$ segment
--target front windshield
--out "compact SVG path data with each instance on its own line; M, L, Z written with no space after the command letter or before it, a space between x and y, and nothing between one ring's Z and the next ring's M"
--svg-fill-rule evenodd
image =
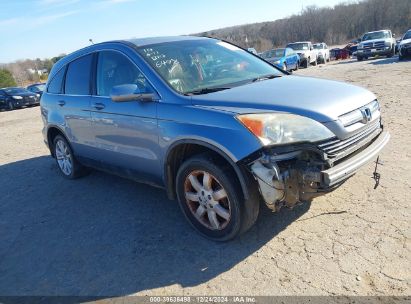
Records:
M404 35L403 40L407 39L411 39L411 31L409 31Z
M294 50L308 50L309 46L308 48L308 43L292 43L287 45L288 48L292 48Z
M366 34L363 36L362 41L364 41L378 39L390 38L389 32L385 31L380 31L382 32L375 32Z
M5 89L5 92L10 95L20 94L25 93L29 92L28 91L22 88L7 88L9 89Z
M269 64L245 51L232 45L221 41L209 39L194 40L163 43L139 47L138 51L146 60L174 90L180 93L185 94L206 89L219 88L229 88L250 82L254 79L268 75L284 75L281 72Z
M314 44L313 47L315 49L322 49L322 44Z

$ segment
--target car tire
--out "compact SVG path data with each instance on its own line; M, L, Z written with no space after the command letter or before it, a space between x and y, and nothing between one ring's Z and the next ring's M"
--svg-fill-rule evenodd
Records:
M363 57L362 56L358 56L357 54L357 61L363 61Z
M317 60L318 59L314 60L313 65L313 66L317 66Z
M398 57L399 61L400 61L404 60L404 55L403 57L399 51L399 53Z
M304 63L304 68L308 68L310 64L309 65L310 58L307 58Z
M178 170L176 181L176 189L179 205L184 215L190 224L201 234L207 238L216 241L227 241L248 230L255 222L258 216L259 206L259 200L245 200L235 174L233 170L227 165L222 164L213 159L211 155L206 154L202 154L193 157L185 161Z
M8 104L8 110L10 111L14 110L14 106L12 101L9 101Z
M294 70L297 71L299 68L300 63L299 60L296 64L296 66Z
M65 178L70 179L75 179L85 175L88 173L88 169L82 165L77 161L75 157L72 149L70 145L66 139L62 135L57 135L53 141L53 154L55 158L59 171Z

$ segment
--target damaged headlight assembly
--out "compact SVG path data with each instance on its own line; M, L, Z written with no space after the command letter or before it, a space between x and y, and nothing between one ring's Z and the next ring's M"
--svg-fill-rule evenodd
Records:
M293 152L276 155L265 155L250 164L250 169L257 180L259 185L260 191L268 207L273 210L277 211L284 203L291 207L306 196L304 187L298 186L302 178L308 176L310 180L317 180L317 172L308 167L296 169L290 168L284 170L280 169L279 163L282 161L296 158L302 151L295 151ZM320 123L312 119L297 115L285 113L266 113L262 114L249 114L237 116L240 122L261 141L263 146L274 147L277 145L283 145L299 143L316 142L325 140L336 136L329 129Z
M251 131L254 135L258 137L264 146L280 144L284 144L302 142L314 142L324 140L335 136L329 129L320 123L312 119L297 115L284 113L265 113L263 114L247 114L237 116L240 122Z

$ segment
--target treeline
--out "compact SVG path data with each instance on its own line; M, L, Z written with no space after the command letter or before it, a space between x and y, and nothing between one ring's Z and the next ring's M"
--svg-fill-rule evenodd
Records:
M243 25L209 31L197 34L201 36L210 36L230 41L243 47L255 47L259 52L274 47L280 47L290 42L299 41L325 42L330 45L337 44L344 44L353 39L360 38L364 32L388 28L398 35L403 34L411 25L411 0L364 0L366 1L345 2L337 5L332 8L327 7L321 8L314 6L307 7L299 14L275 21Z
M1 76L0 79L0 87L13 86L11 85L25 86L30 83L37 82L46 81L49 73L53 65L60 59L65 55L63 54L52 58L42 59L38 58L33 60L31 59L20 60L10 63L0 65ZM10 82L8 74L4 71L7 71L11 73L14 83Z

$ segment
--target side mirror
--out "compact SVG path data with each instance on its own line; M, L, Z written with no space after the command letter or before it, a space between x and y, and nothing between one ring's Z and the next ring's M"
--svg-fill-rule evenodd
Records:
M394 33L393 32L392 37L396 37L396 34Z
M149 93L144 93L140 91L139 87L135 84L125 84L121 85L118 85L113 87L110 95L111 99L115 102L119 102L140 101L153 101L155 98L155 94Z

